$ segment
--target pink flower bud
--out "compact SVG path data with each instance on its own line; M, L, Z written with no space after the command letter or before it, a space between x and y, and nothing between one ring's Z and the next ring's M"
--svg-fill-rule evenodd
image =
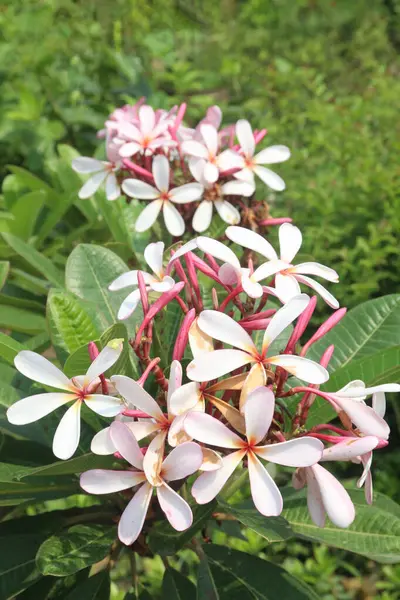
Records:
M273 226L280 225L286 223L290 223L294 220L290 218L268 218L270 219L266 219L259 222L259 225L266 226Z
M99 351L95 342L91 341L88 345L88 350L91 361L94 361L97 356L99 355Z
M183 357L188 341L188 337L190 328L192 324L196 317L196 313L195 309L191 309L185 316L177 336L173 352L172 360L176 360L181 361Z
M331 315L319 328L302 349L301 356L305 356L310 346L320 339L336 326L344 316L348 310L345 308L340 308Z
M135 343L135 348L139 345L142 333L147 326L154 317L159 312L172 300L181 292L185 285L184 281L176 283L173 288L168 291L163 293L160 297L155 303L151 305L140 326L136 336Z
M299 317L297 321L296 325L290 338L287 345L285 352L293 352L296 344L299 340L303 334L305 330L308 325L314 311L317 303L317 297L313 296L310 300L307 306L303 312Z

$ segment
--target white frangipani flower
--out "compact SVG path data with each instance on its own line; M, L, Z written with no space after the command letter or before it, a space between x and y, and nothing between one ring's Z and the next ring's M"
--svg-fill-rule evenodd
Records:
M86 199L94 195L104 183L107 200L113 201L119 198L120 194L120 187L117 180L116 174L119 170L122 164L117 152L117 148L113 140L107 139L106 144L106 149L108 161L102 161L94 158L86 157L79 157L72 160L72 167L77 173L91 175L79 191L78 195L80 199Z
M204 176L205 168L207 163L204 159L200 159L195 162L191 161L189 165L192 174L195 179L204 186L204 192L203 197L193 216L192 227L197 232L202 232L209 228L212 219L213 207L214 206L221 219L229 225L234 225L240 222L240 214L236 207L228 201L224 199L224 196L239 196L250 197L254 192L255 188L254 184L238 181L229 181L221 185L217 183L209 183Z
M169 118L169 114L164 111L157 111L157 114L152 107L148 105L142 105L138 110L138 118L136 123L132 122L122 121L119 125L118 129L119 153L121 157L130 157L139 152L147 155L152 153L160 147L176 146L176 142L173 141L168 132Z
M219 142L217 129L209 123L204 123L199 125L199 130L203 143L195 139L186 141L181 144L181 149L183 153L187 154L191 157L189 161L191 168L196 168L196 164L199 159L204 161L203 170L203 177L209 183L213 183L218 180L220 171L224 171L233 168L237 166L237 155L229 149L219 153Z
M248 121L244 120L239 120L236 125L236 134L238 138L243 156L238 155L234 166L242 169L235 173L234 177L254 184L255 173L267 186L276 191L281 191L285 189L285 183L279 175L262 165L281 163L290 158L290 149L283 145L276 145L268 147L255 154L255 142L252 129Z
M153 291L158 293L162 293L171 290L175 283L171 277L165 274L163 266L163 262L164 242L155 242L149 244L144 251L144 259L154 274L141 271L147 291ZM125 299L122 303L117 316L119 320L124 320L131 316L139 304L140 298L140 290L135 288ZM121 275L114 280L109 286L109 291L115 291L132 286L138 286L138 270L132 270Z
M261 350L257 349L250 335L235 321L230 317L222 312L211 310L206 310L201 313L198 320L198 327L207 335L226 344L233 346L233 349L219 349L199 355L187 366L187 375L191 380L201 382L216 379L234 370L249 364L253 365L242 388L241 403L242 409L245 396L250 390L266 383L266 368L276 365L281 367L298 378L313 384L321 384L327 381L329 377L327 370L318 363L300 356L288 355L267 356L268 349L272 343L288 325L294 321L307 307L309 300L308 295L302 294L293 299L275 313L265 331Z
M261 264L250 277L251 286L248 290L249 295L258 294L257 298L262 295L262 287L259 282L275 274L275 288L266 288L276 295L284 303L288 301L301 292L299 283L303 283L318 293L331 308L338 308L339 304L332 294L308 275L318 276L334 283L338 282L338 275L336 271L319 263L313 262L307 262L296 265L291 264L302 244L302 235L299 229L289 223L284 223L279 227L280 259L269 242L257 233L245 228L233 226L227 228L226 235L231 241L256 252L267 258L268 262Z
M53 441L53 453L60 459L69 459L75 452L78 446L80 437L80 415L82 403L98 414L105 417L114 417L123 411L125 404L121 399L111 396L95 393L101 381L97 378L110 368L118 359L122 350L122 340L112 340L100 353L92 363L85 376L78 376L68 379L63 372L41 355L30 351L21 351L15 358L14 363L19 372L32 380L45 385L63 390L63 392L49 392L28 397L14 403L7 411L7 417L10 423L17 425L23 425L37 421L65 404L73 402L60 421L55 433Z
M214 446L236 450L222 459L222 465L220 469L200 475L192 487L192 494L199 504L206 504L216 497L241 461L247 456L251 492L254 504L259 512L266 516L276 516L281 513L283 505L281 493L272 478L258 458L286 466L304 467L315 464L322 457L323 445L317 438L303 437L275 444L259 445L266 436L273 418L275 399L271 390L260 386L249 394L244 405L245 432L246 440L242 439L218 420L207 414L191 412L187 414L184 424L185 429L190 436L198 441Z
M203 456L200 446L192 441L177 447L163 460L163 455L160 463L152 461L152 456L148 449L144 457L133 434L124 423L114 422L110 428L110 435L113 443L117 450L135 470L117 471L96 469L85 472L81 475L80 484L85 491L91 494L103 494L114 493L140 486L124 510L118 525L118 537L125 545L131 545L138 537L143 527L150 502L155 488L160 506L172 527L179 531L187 530L191 525L193 520L192 512L186 501L169 486L168 482L182 479L192 474L198 470L203 460ZM149 481L147 474L146 461L151 463L150 471L154 474Z
M183 235L185 228L184 220L173 204L184 204L198 200L201 196L203 192L203 186L198 183L189 183L169 190L170 172L170 166L167 158L162 155L158 155L153 158L152 169L153 175L156 187L137 179L127 179L123 182L122 187L123 191L129 196L134 198L151 201L141 213L136 222L135 229L139 232L145 231L153 225L162 209L165 225L172 236L179 236Z

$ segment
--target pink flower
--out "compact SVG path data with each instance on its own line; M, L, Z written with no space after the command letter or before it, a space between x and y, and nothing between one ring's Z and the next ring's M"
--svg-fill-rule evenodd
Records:
M307 262L296 265L291 264L302 244L302 235L299 229L289 223L285 223L279 227L280 259L268 241L258 234L245 228L232 226L227 228L226 235L233 242L257 252L269 260L268 262L261 264L250 277L250 284L246 290L249 295L257 293L260 297L262 293L262 287L259 282L268 277L275 275L275 287L266 289L276 295L284 303L300 293L299 283L303 283L314 290L333 308L338 308L339 302L323 286L306 275L316 275L334 283L338 282L338 274L332 269L316 262Z
M310 301L308 296L301 294L293 299L275 313L265 331L261 351L257 349L252 339L245 329L227 315L221 312L210 310L203 311L200 315L198 321L198 327L209 336L233 347L235 349L220 349L205 353L197 357L188 365L187 372L188 377L195 381L210 381L248 364L253 365L248 375L242 391L241 406L245 395L248 391L266 383L266 376L265 369L274 365L279 366L299 378L314 384L321 384L328 380L329 376L325 368L309 359L292 355L267 356L268 349L272 343L286 327L300 315Z
M201 196L203 192L203 186L198 183L189 183L169 190L170 172L170 167L167 158L162 155L158 155L153 158L152 170L156 188L138 179L126 179L122 185L122 189L127 195L137 199L152 200L141 213L135 224L136 231L141 232L145 231L153 225L157 218L161 210L163 210L164 221L167 228L171 235L175 236L179 236L183 235L185 227L184 220L173 204L184 204L198 200Z
M289 159L290 155L290 150L285 146L281 145L271 146L264 149L255 155L255 142L253 133L249 122L245 120L239 120L236 125L236 134L238 138L243 156L238 156L239 160L236 160L235 166L240 167L240 171L235 173L234 177L250 183L254 183L254 175L256 175L267 185L272 189L278 191L284 190L286 186L283 180L276 173L261 165L281 163Z
M201 442L215 446L236 450L222 459L222 465L220 469L200 475L193 486L192 493L198 504L209 503L218 494L241 461L247 456L252 499L257 509L264 516L278 516L282 510L282 497L278 488L259 458L275 463L287 466L308 466L314 464L322 457L323 445L319 440L309 437L300 438L276 444L258 445L266 436L273 418L275 399L271 390L261 386L248 395L244 406L244 414L246 430L246 440L241 438L216 419L207 414L190 412L185 419L184 427L189 435Z
M78 446L80 437L80 420L82 403L98 414L105 417L113 417L122 412L125 406L123 401L116 397L95 393L101 381L97 378L116 363L122 351L122 345L120 340L112 340L100 353L90 366L86 374L69 379L54 365L44 357L31 351L21 351L15 358L14 363L19 372L31 379L47 386L53 387L65 391L43 393L25 398L13 404L7 411L7 417L10 423L17 425L22 425L34 422L49 414L58 408L72 402L73 403L61 419L54 436L53 443L53 453L59 458L65 460L71 458Z
M163 293L172 289L175 282L171 277L165 274L163 266L163 262L164 242L155 242L148 245L144 251L144 259L154 274L142 272L147 291L153 291L159 293ZM125 299L122 303L118 313L118 319L123 320L131 316L139 304L140 298L140 290L135 288ZM134 270L123 274L116 278L109 286L109 291L116 291L131 286L138 286L138 270Z
M157 116L152 107L148 105L144 105L139 108L138 113L138 124L122 122L118 129L118 139L120 143L119 153L121 157L129 158L139 152L146 154L153 153L157 148L177 145L168 134L168 127L171 122L164 110L159 112L157 122Z
M193 519L192 512L189 506L167 483L184 478L198 470L203 459L202 451L197 444L190 442L175 448L165 459L153 456L149 447L144 458L133 434L126 425L120 422L114 422L110 428L110 435L117 450L135 470L118 471L104 470L90 470L82 474L80 480L81 487L90 494L103 494L114 493L140 486L124 510L118 525L118 537L125 545L131 545L138 537L143 527L150 502L155 487L160 506L172 527L179 531L183 531L191 526Z

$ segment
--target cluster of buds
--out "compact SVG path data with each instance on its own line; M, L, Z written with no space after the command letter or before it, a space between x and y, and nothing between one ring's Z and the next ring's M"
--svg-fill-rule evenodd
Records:
M26 350L16 355L15 366L25 376L63 392L49 392L20 400L8 409L8 419L16 425L33 422L68 402L73 402L59 423L52 448L57 457L67 459L75 453L80 437L80 411L82 404L115 421L94 436L90 449L96 454L111 455L129 464L125 469L87 471L81 475L81 487L90 494L124 493L130 498L119 522L119 537L124 544L133 544L144 527L155 488L160 507L175 530L186 530L192 523L192 509L178 491L198 472L190 491L198 504L208 503L220 493L241 462L249 477L251 494L256 509L266 517L279 515L284 507L281 493L265 466L265 461L293 468L293 485L297 488L307 486L309 511L313 522L322 527L327 516L337 527L349 527L356 514L347 490L321 463L338 460L362 463L363 471L357 485L365 485L367 503L372 501L371 454L388 444L389 428L385 420L385 392L400 391L400 385L390 383L369 388L361 381L351 381L344 389L329 391L328 366L335 349L330 345L317 362L307 357L310 348L336 325L346 314L332 294L310 275L335 283L339 279L335 270L315 262L292 264L302 240L300 229L286 222L279 229L280 257L264 236L244 227L228 226L225 237L236 244L237 254L226 244L201 235L164 255L163 242L150 243L143 254L151 272L129 271L110 283L110 290L133 288L120 307L118 318L128 319L141 303L143 319L130 345L144 371L138 382L122 374L107 379L104 374L117 361L123 347L120 340L113 341L99 353L94 343L88 344L92 363L86 375L69 379L44 357ZM153 356L153 333L171 303L177 303L182 313L180 329L174 342L170 366ZM159 147L177 151L176 140L185 133L173 125L183 114L181 110L176 117L157 115L147 138L154 143L162 135ZM312 289L335 311L309 339L303 339L319 298L302 293L300 284ZM324 399L337 413L338 421L307 427L307 417L316 397ZM127 124L124 111L107 125L119 134L132 118L143 119L148 107L130 112ZM124 153L148 157L137 139L134 144L127 137ZM151 373L159 389L153 398L144 388ZM203 168L208 177L219 176L210 160ZM371 407L365 400L372 395ZM186 143L201 144L196 139Z
M155 110L142 99L133 105L128 105L116 110L111 114L99 136L105 138L107 162L87 157L74 158L72 165L76 172L90 176L79 192L80 199L89 198L104 184L107 199L111 201L118 199L122 192L127 197L148 202L135 223L136 232L144 232L152 226L161 212L167 229L172 236L181 237L186 227L199 233L208 229L212 222L213 206L223 221L230 225L242 224L254 228L269 222L267 203L255 201L256 179L276 192L285 189L285 184L279 175L265 166L286 161L290 156L290 150L284 145L273 145L256 152L256 147L263 139L267 133L266 129L253 131L248 121L240 120L235 124L220 129L223 114L218 106L211 106L195 128L184 126L185 103L169 111Z

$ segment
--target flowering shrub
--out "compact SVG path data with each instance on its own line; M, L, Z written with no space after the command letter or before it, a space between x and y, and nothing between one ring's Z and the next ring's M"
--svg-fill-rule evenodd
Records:
M286 218L270 218L267 203L255 199L256 185L282 191L285 182L265 165L284 162L291 154L284 145L255 150L267 131L253 131L245 119L221 129L222 112L214 105L194 130L184 125L185 104L167 113L140 102L114 111L98 136L105 139L107 162L83 156L72 159L73 169L86 178L78 194L83 202L102 191L112 205L145 202L135 222L135 236L151 228L162 210L165 227L161 241L152 241L133 257L133 271L111 249L84 244L73 249L66 266L66 288L51 291L48 302L48 323L57 357L32 351L29 345L0 341L1 356L16 366L18 381L32 380L40 385L8 402L6 431L37 443L41 420L54 412L53 454L61 461L46 465L7 465L7 500L13 505L23 498L39 502L85 492L91 505L47 524L34 552L41 575L68 576L99 562L84 585L103 585L101 570L112 565L126 546L130 557L135 595L141 587L134 556L171 555L188 546L200 560L197 598L216 597L235 582L241 592L262 598L266 585L289 598L314 598L313 591L272 563L251 558L209 543L214 528L231 519L250 527L271 543L298 535L383 559L400 553L398 514L385 497L374 498L371 469L373 452L387 446L390 432L385 419L385 392L399 392L399 349L389 326L400 319L398 295L372 301L347 314L330 291L339 276L330 265L294 260L302 244L302 232ZM356 487L365 488L365 502L350 482L340 482L325 463L335 461L352 462L361 466ZM195 597L191 582L182 583L166 560L165 588L189 585L180 597ZM335 310L317 329L309 325L318 301ZM220 236L201 235L212 223L213 205L226 225ZM267 239L270 226L279 226L279 254ZM101 199L98 206L116 229L116 216ZM47 515L39 507L37 517L25 517L27 524ZM40 575L16 588L24 589ZM317 279L327 280L328 290ZM71 404L63 414L58 409Z

